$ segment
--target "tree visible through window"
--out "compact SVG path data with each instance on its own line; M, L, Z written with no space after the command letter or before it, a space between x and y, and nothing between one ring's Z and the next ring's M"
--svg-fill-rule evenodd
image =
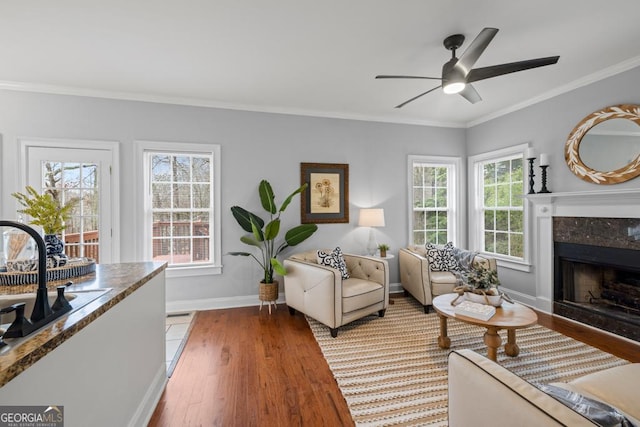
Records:
M79 257L87 257L92 258L99 262L99 205L98 164L94 163L43 161L42 166L42 191L50 193L61 205L73 200L77 201L71 213L71 218L65 225L62 237L65 244L65 252L70 258Z
M482 179L480 193L482 197L482 210L484 221L484 228L482 250L488 252L516 258L524 259L524 224L523 201L523 159L521 154L494 160L485 161L480 163Z
M180 264L209 263L211 259L211 222L213 215L212 190L212 156L203 154L163 153L149 153L150 176L152 257L154 261L167 261L173 265Z
M453 186L455 169L454 164L429 161L428 159L417 156L412 156L411 165L412 183L411 190L411 239L413 244L422 246L426 243L443 244L453 239L453 228L455 224L453 217L453 194L455 190Z

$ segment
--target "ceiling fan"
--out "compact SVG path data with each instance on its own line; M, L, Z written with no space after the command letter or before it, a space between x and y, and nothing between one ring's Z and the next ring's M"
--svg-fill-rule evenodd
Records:
M377 75L375 79L418 79L441 80L441 84L398 105L394 108L401 108L407 104L423 96L440 88L447 94L454 94L458 93L473 104L483 100L471 83L482 80L506 74L558 63L559 56L545 57L472 69L473 66L495 36L499 30L495 28L484 28L459 58L456 57L456 50L463 44L465 39L464 35L457 34L446 37L443 43L445 48L452 51L452 58L442 66L442 77L432 77L397 75Z

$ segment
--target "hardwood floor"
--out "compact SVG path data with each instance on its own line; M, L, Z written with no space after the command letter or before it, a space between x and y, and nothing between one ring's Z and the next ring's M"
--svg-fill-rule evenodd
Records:
M260 313L257 307L240 308L198 312L185 349L153 415L149 426L353 426L348 408L323 357L303 315L291 316L285 305L280 305L269 316L266 306Z
M148 426L354 426L348 408L326 363L304 317L300 314L290 315L285 305L279 305L270 317L266 308L259 312L257 307L252 307L198 312L187 344ZM539 313L539 324L631 361L640 363L640 345L605 334L569 321Z
M640 363L640 343L636 343L632 341L609 334L601 331L561 317L553 316L544 313L538 312L538 324L546 327L602 350L634 363Z

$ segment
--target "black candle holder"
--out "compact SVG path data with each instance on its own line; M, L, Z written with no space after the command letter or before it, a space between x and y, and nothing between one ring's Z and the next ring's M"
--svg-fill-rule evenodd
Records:
M541 176L542 182L542 186L539 192L540 193L550 193L552 192L547 189L547 171L548 165L541 165L540 167L542 171Z
M534 177L535 177L533 164L535 159L535 157L534 157L526 159L529 161L529 190L528 194L535 194L534 187Z

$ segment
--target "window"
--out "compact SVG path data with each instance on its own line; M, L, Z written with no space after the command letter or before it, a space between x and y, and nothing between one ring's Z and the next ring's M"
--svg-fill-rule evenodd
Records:
M456 185L460 158L439 157L409 156L409 186L410 216L409 221L410 231L409 242L415 245L424 245L425 243L444 244L450 241L457 243L457 235L459 228L458 219L456 213L458 189Z
M219 146L214 145L147 143L138 142L138 147L144 166L144 237L144 259L156 261L166 261L171 269L202 267L214 268L214 272L220 273L220 238L219 215L217 211L219 207Z
M473 241L473 249L488 253L503 261L519 263L528 263L528 251L525 243L526 215L523 198L525 181L525 173L523 153L526 145L488 153L470 158L470 166L474 169L475 189L475 211L471 213L471 222L474 226Z
M88 257L100 262L99 249L99 196L100 190L98 186L99 165L95 163L71 162L58 162L42 161L42 167L43 185L39 192L49 192L59 204L63 205L71 201L75 201L75 206L63 232L63 240L65 244L65 253L70 257Z

